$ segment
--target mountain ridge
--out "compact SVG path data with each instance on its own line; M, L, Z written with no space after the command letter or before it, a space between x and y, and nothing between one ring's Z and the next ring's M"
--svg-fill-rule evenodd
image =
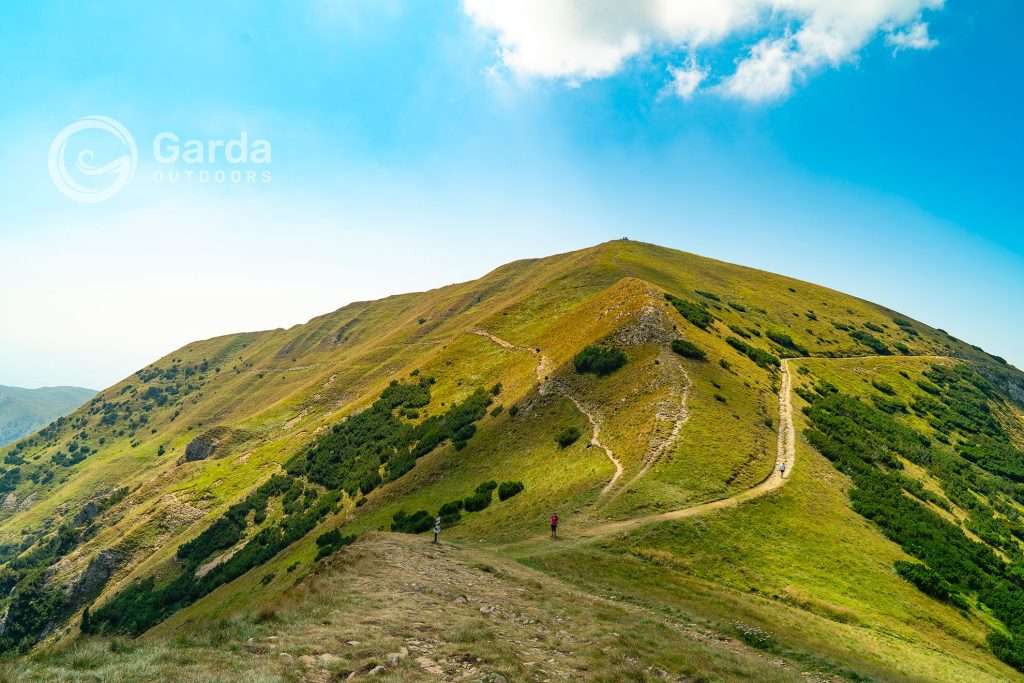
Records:
M635 520L734 496L775 475L783 367L794 366L797 432L814 430L806 417L827 380L847 391L874 390L870 404L896 410L897 418L934 436L954 424L941 455L976 469L975 480L1006 528L1017 528L1013 483L999 483L992 472L1016 473L997 439L979 456L954 417L928 393L968 391L932 366L960 365L1018 384L1019 371L942 332L869 302L793 279L638 242L617 241L546 258L515 261L473 281L346 306L292 328L222 336L191 343L108 388L70 417L5 450L6 503L0 511L1 572L8 576L0 638L19 647L72 643L86 605L94 616L88 630L118 629L103 606L131 596L157 601L161 585L199 586L190 557L231 571L184 603L162 607L149 639L192 624L239 614L316 574L323 538L340 529L335 541L397 524L397 516L469 496L482 481L523 481L523 492L460 517L446 536L557 575L600 559L596 575L569 578L583 587L640 559L673 569L670 584L692 587L670 595L643 581L654 569L633 567L637 581L615 587L722 624L714 606L744 581L759 592L780 579L803 597L773 603L774 617L750 601L743 612L795 648L884 678L937 666L960 675L1009 675L987 651L981 607L966 619L909 586L887 565L857 565L862 584L896 595L945 629L922 625L858 589L853 606L818 580L807 555L840 552L802 526L791 533L805 545L780 567L750 566L759 579L725 578L699 589L717 597L709 603L685 599L703 570L685 566L673 550L643 546L669 529L680 540L703 524L736 536L727 521L769 510L753 527L773 524L771 510L807 495L826 501L837 538L857 536L881 557L906 557L897 542L880 531L864 532L854 510L821 482L849 476L799 440L798 466L786 488L696 520L671 518L639 528ZM362 485L335 490L303 462L346 423L371 425L370 410L396 387L408 387L379 425L403 433L454 419L457 407L489 400L409 463L399 451L378 462L370 450L339 451L338 472ZM561 509L568 530L621 524L597 549L568 544L535 550L537 529L551 508ZM871 628L844 634L848 642L823 642L796 627L789 614L840 614L845 610ZM963 530L1008 556L1012 543L988 530L979 511L964 512L954 487L943 500ZM606 380L573 367L580 350L595 345L622 350L627 363ZM1021 413L994 384L990 388L993 419L982 426L1020 442ZM318 500L328 505L267 558L239 572L264 539L318 509ZM244 503L249 511L222 546L180 554ZM871 640L879 628L899 632L908 643L940 641L956 655L936 659L927 647ZM677 430L665 411L685 392L686 421ZM568 426L592 435L560 447L554 436ZM285 476L297 499L277 488L253 498L274 476ZM760 540L744 538L737 558L758 555ZM920 486L934 486L943 471L916 474ZM649 448L667 438L664 454L651 461ZM845 622L825 620L817 626L828 633ZM870 658L859 663L855 654L870 645ZM79 597L56 599L54 589Z
M32 389L0 385L0 447L10 443L44 426L49 422L73 410L97 393L95 390L72 386L47 386Z

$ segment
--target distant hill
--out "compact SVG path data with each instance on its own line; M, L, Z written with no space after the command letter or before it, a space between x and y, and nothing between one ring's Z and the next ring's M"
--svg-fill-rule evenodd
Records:
M47 387L32 389L4 386L0 385L0 446L13 442L44 426L56 418L66 415L76 409L97 393L93 390L76 387Z
M996 356L890 309L810 283L623 239L566 254L509 263L474 281L347 306L298 326L195 341L131 375L29 437L0 449L0 680L239 680L246 669L265 681L391 680L542 681L547 680L1024 681L1024 374ZM442 517L442 544L431 544L434 515ZM547 529L552 512L562 519L556 543Z

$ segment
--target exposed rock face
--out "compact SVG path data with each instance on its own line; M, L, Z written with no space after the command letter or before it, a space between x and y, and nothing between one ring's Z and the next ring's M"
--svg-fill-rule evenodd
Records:
M978 369L984 377L995 385L1021 407L1024 408L1024 380L1020 376L1009 371L1000 371L988 366L978 365Z
M208 430L191 441L186 447L184 457L178 462L191 462L204 460L213 456L223 457L230 447L234 446L252 436L243 430L234 430L223 426L219 426Z
M97 554L78 578L68 589L67 611L72 612L94 600L101 592L114 573L125 563L127 556L117 549L105 549Z
M101 511L100 505L95 500L91 500L86 502L76 514L73 519L74 524L81 525L94 519Z
M676 336L672 328L672 324L661 310L651 304L644 307L633 322L619 329L612 337L612 341L618 346L634 346L646 344L669 344Z
M211 456L219 443L217 439L211 435L210 431L195 438L187 445L185 453L185 460L189 462L204 460Z

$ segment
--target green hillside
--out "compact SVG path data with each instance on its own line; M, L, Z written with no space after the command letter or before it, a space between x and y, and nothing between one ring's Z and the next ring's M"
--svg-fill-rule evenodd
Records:
M50 422L71 412L95 395L96 391L75 387L46 387L34 389L0 386L0 446L7 445L46 425Z
M391 673L399 680L475 675L520 680L751 680L1016 680L1024 663L1024 374L984 351L890 310L816 285L642 243L617 241L566 254L508 264L472 282L351 305L293 328L227 336L190 344L105 390L65 419L1 450L0 575L5 616L0 624L0 647L12 656L6 676L44 680L158 680L186 660L195 681L259 666L263 680L328 680L332 674ZM492 599L442 629L432 629L475 601L478 573ZM443 516L443 553L423 548L435 513ZM365 573L394 588L394 605L369 596ZM554 631L581 634L566 645L545 641ZM561 517L559 541L547 538L550 514ZM449 589L431 580L433 574L470 585ZM532 601L531 591L545 591L551 601Z

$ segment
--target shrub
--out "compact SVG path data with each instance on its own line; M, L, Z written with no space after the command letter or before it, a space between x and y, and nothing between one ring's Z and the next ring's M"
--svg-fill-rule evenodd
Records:
M808 356L808 351L793 340L790 335L780 330L771 329L766 332L766 336L772 341L782 347L793 351L803 356Z
M439 513L442 517L460 512L463 508L463 499L458 499L460 500L451 501L442 505L439 510Z
M504 501L516 495L524 490L524 484L520 481L511 481L507 482L502 482L498 489L498 496L500 501Z
M894 569L900 577L913 584L924 593L938 600L952 604L962 609L966 609L967 605L962 596L956 593L952 586L939 575L924 564L897 560L894 564Z
M872 386L879 391L889 396L896 396L896 390L889 384L883 381L879 380L872 380Z
M727 337L726 342L745 355L762 368L769 369L777 368L781 366L781 361L774 355L757 347L752 346L737 337Z
M861 344L868 347L878 355L891 355L891 351L886 344L870 333L862 330L853 330L848 333L851 338Z
M360 483L360 490L363 495L367 495L378 486L382 483L382 479L378 471L374 471Z
M337 544L341 541L342 535L339 529L333 529L317 537L316 541L316 545L320 547Z
M564 449L576 442L580 438L581 434L580 429L574 426L568 426L561 431L556 438L556 441L560 448Z
M434 520L427 510L420 510L408 516L404 511L397 512L393 517L393 522L390 529L394 532L416 534L424 532L433 527Z
M491 504L493 490L479 491L473 495L468 497L463 501L463 505L466 512L476 512L484 510Z
M703 305L681 299L670 294L665 294L666 299L680 314L684 318L699 328L706 331L714 323L714 318Z
M626 355L619 349L608 347L590 345L575 356L574 363L576 372L580 374L588 373L603 377L608 375L622 367L627 361Z
M461 512L464 508L464 501L460 498L459 500L451 501L442 505L437 513L442 519L442 523L448 527L458 522L461 517Z
M318 547L318 552L315 560L317 561L335 552L339 549L352 543L356 538L354 535L346 536L342 534L339 529L335 529L321 535L315 540ZM290 573L298 566L298 561L288 567L287 571Z
M729 323L728 327L732 332L741 337L745 339L750 339L751 335L749 331L738 325L730 324Z
M998 632L992 632L987 636L988 643L994 654L1001 660L1013 667L1024 672L1024 639L1007 636Z
M681 356L687 358L702 361L706 360L706 353L694 344L686 340L680 339L674 339L671 344L672 351Z

